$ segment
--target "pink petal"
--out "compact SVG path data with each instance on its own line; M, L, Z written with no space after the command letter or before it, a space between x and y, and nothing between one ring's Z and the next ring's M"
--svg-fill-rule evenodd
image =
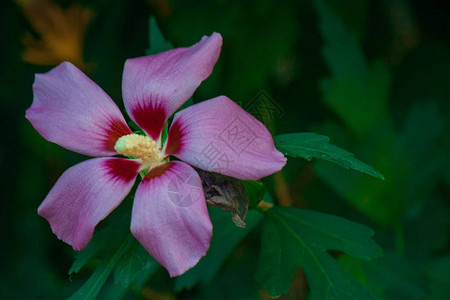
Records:
M190 98L201 82L209 76L219 56L222 43L222 38L220 34L214 33L209 37L204 36L200 42L188 48L178 48L155 55L136 58L127 60L125 64L122 87L125 106L128 113L135 122L155 140L159 138L165 122L182 104Z
M104 91L71 63L65 62L44 74L36 74L35 81L33 87L34 99L32 105L26 112L26 117L37 131L46 139L72 151L91 156L104 156L117 154L114 148L115 143L120 136L131 133L118 107Z
M204 170L219 173L239 179L250 180L256 180L269 175L280 170L286 164L286 158L275 148L272 136L264 125L224 95L216 98L193 105L176 114L169 132L166 154L175 156L194 166Z
M65 242L71 245L76 250L84 249L93 235L95 226L120 204L132 188L139 170L140 164L132 160L116 158L95 158L80 163L70 168L63 173L38 209L38 214L48 220L54 233Z
M196 264L207 252L212 234L212 226L208 213L201 183L199 176L191 166L179 161L173 161L151 170L140 184L136 192L132 213L131 232L150 254L169 271L171 277L181 275Z

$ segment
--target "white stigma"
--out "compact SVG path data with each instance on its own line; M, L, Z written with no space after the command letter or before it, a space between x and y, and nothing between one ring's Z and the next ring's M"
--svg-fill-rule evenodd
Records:
M116 142L114 148L117 152L119 154L126 156L130 156L137 159L141 159L143 164L150 165L163 161L164 156L154 140L147 136L143 136L136 134L130 134L120 137Z

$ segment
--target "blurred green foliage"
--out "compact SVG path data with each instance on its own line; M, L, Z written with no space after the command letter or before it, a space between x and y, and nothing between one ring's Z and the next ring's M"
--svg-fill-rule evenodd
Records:
M123 108L121 97L122 68L127 58L145 55L149 48L149 18L154 15L164 36L153 35L157 41L166 40L175 46L188 46L214 31L220 32L224 39L222 53L211 77L204 82L193 97L196 102L224 94L246 107L262 89L282 108L284 114L265 123L274 135L298 132L313 132L330 137L334 145L349 151L384 175L384 181L325 162L290 158L280 178L262 180L270 188L265 197L279 203L284 196L293 207L305 208L342 217L371 227L375 233L374 240L384 249L384 256L369 262L345 255L364 256L338 247L318 246L317 252L327 260L335 260L359 282L352 285L363 287L378 299L445 299L449 296L450 244L450 86L447 78L450 67L450 18L442 3L413 0L377 1L360 0L246 1L207 0L197 1L164 0L75 1L54 1L65 11L75 4L89 9L93 14L84 39L84 71ZM52 67L27 63L22 56L26 48L24 38L27 33L38 39L40 32L33 26L20 1L1 1L0 8L2 23L0 30L0 120L3 130L0 152L2 171L2 233L0 299L66 299L93 281L106 280L98 299L163 299L175 296L182 299L267 299L269 295L255 279L260 259L261 241L261 234L276 226L276 210L262 220L259 211L250 211L245 231L227 227L227 215L216 209L210 210L213 222L223 235L215 236L211 247L220 249L220 257L205 257L205 261L181 277L171 280L165 270L152 263L127 231L111 247L111 253L95 253L95 240L75 260L86 267L77 273L68 274L75 256L74 251L54 236L45 220L37 216L36 209L63 170L86 158L43 140L24 117L24 112L31 105L33 74L47 71ZM287 298L304 299L310 290L303 274L297 270L290 286L283 282L283 291L289 290ZM114 267L105 264L100 270L102 256L122 255L125 251L131 255ZM111 219L126 213L131 204L129 200ZM106 231L110 222L108 218L96 229L99 234ZM215 270L202 270L208 259L215 263ZM111 278L94 277L102 272L112 274ZM133 270L141 270L139 279L131 276Z

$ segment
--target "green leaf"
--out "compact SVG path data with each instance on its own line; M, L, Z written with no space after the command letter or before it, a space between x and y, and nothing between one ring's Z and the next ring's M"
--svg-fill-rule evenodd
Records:
M329 163L317 162L314 166L314 173L325 182L341 197L373 220L382 224L392 226L399 222L399 219L408 220L417 218L425 203L429 203L443 170L447 170L444 166L450 161L448 157L449 152L442 143L444 137L443 120L436 105L432 102L411 105L408 114L405 110L405 120L400 129L400 133L395 132L390 126L380 127L377 132L366 136L363 142L356 145L355 141L348 138L348 131L339 130L335 127L321 127L321 131L326 132L335 139L339 140L341 145L352 145L358 147L360 153L371 158L382 171L388 180L381 182L372 178L355 173L342 176L342 171ZM425 243L416 244L416 248L430 247ZM428 236L433 239L437 236ZM419 227L422 231L425 227Z
M151 257L146 262L143 269L139 270L134 276L133 282L133 286L135 291L141 291L143 287L152 276L158 269L162 268L160 264L155 260Z
M293 133L289 134L284 134L274 137L275 144L278 149L279 150L286 155L294 157L300 157L309 161L315 158L323 159L334 163L348 169L353 169L370 175L384 180L384 176L372 167L355 158L353 154L347 151L329 143L329 137L324 136L313 133Z
M149 47L146 52L147 55L151 55L166 51L172 49L173 49L173 45L169 42L165 40L158 26L154 17L150 17L149 22Z
M114 282L123 286L124 287L128 287L135 282L135 279L140 277L140 275L146 275L148 279L148 277L156 271L159 265L149 254L143 247L135 238L130 239L130 244L122 258L117 264L114 275Z
M447 299L450 294L450 255L442 258L432 263L428 272L428 275L431 289L434 299L443 300Z
M275 207L265 213L263 224L262 241L262 248L256 278L268 291L270 297L276 297L288 292L296 269L301 267L307 279L311 290L310 299L373 299L373 296L343 269L339 265L326 250L337 250L362 259L371 259L381 255L381 250L372 239L373 231L365 226L337 217L316 212L288 207Z
M104 258L108 258L115 254L110 251L113 251L119 247L121 242L126 238L129 233L129 215L126 215L109 226L95 233L87 247L78 253L74 262L69 271L69 275L76 273L87 263L92 259L101 256Z
M114 276L114 282L124 287L128 287L134 285L136 291L140 290L145 282L152 276L159 267L159 265L134 238L129 231L130 214L125 214L124 216L117 219L106 227L95 234L86 248L79 252L69 272L70 275L78 271L89 262L95 259L100 259L100 263L88 280L70 299L94 299L99 292L109 276L115 269Z
M96 300L124 300L134 299L134 297L130 299L130 291L126 288L120 285L117 285L113 282L115 281L107 280L101 291L97 297Z
M370 66L367 62L360 45L353 33L349 31L333 10L326 5L324 1L314 0L320 20L320 30L324 39L323 55L331 74L330 78L323 81L321 86L324 100L356 133L363 135L375 126L379 120L387 118L387 102L389 95L391 79L389 71L385 65L379 61Z
M430 294L427 285L427 280L425 275L421 268L408 258L392 252L385 252L383 257L370 262L364 262L362 265L362 270L366 277L369 287L383 293L379 296L383 298L381 295L385 294L387 299L429 299Z
M383 257L370 261L361 261L347 255L340 256L338 260L340 264L352 274L362 284L379 299L430 299L430 293L427 286L427 279L422 269L413 261L404 256L392 252L386 251ZM441 275L445 275L445 267L438 270L437 274L439 278L436 282L438 284L445 283L446 279L442 280ZM444 270L444 273L439 272Z
M236 227L231 221L229 213L222 211L220 208L214 207L209 208L209 212L213 226L213 235L209 249L205 257L201 259L199 263L195 267L179 277L175 278L175 289L178 291L184 288L191 288L198 283L201 282L205 284L209 282L220 268L230 253L260 222L262 219L262 214L256 211L248 211L246 219L247 226L243 228Z
M120 246L110 259L103 262L99 265L95 271L84 285L76 292L68 300L76 300L80 299L86 300L95 299L98 294L119 260L126 251L130 245L131 235L129 235L121 244Z

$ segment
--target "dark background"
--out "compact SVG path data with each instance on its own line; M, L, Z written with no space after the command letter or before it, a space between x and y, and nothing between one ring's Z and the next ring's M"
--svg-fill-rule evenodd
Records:
M69 296L88 278L89 270L70 278L67 274L75 253L53 235L46 221L37 215L37 208L63 170L86 158L43 140L25 118L25 110L31 105L34 74L46 72L63 60L71 60L110 95L122 109L121 90L122 71L125 59L144 55L149 45L149 16L155 16L163 34L176 47L190 45L215 31L220 32L224 41L221 55L212 76L203 83L194 96L196 102L224 94L245 107L263 90L282 111L281 115L275 116L266 124L273 134L311 131L330 136L331 142L351 152L383 173L386 179L382 181L325 163L291 159L276 183L267 181L279 203L326 212L368 225L375 230L375 239L399 267L400 273L408 273L411 268L422 274L427 282L422 282L431 299L442 299L449 287L450 171L449 147L450 103L450 14L440 1L370 0L327 0L328 11L313 1L237 1L215 0L189 1L105 1L2 1L0 5L0 119L2 131L0 157L2 175L0 227L2 231L0 299L61 299ZM226 294L231 298L267 298L266 294L253 280L259 245L258 228L233 253L209 285L178 293L179 298L207 298ZM161 270L141 293L129 291L125 299L150 299L175 296L172 284ZM398 291L368 276L364 285L381 299L401 299ZM297 299L305 296L305 283L300 274L294 280L288 299ZM351 271L353 265L342 258L341 264Z

